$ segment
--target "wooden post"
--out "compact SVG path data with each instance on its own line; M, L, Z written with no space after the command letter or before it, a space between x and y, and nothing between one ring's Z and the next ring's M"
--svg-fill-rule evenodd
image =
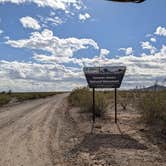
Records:
M117 123L117 89L115 87L115 123Z

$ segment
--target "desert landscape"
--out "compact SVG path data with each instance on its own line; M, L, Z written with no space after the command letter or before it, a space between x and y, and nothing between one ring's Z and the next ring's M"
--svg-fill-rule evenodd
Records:
M88 111L84 111L70 103L72 92L71 94L67 93L58 94L50 97L40 99L30 100L10 105L5 105L0 108L0 165L5 166L30 166L28 165L37 166L51 166L58 165L71 166L76 165L80 166L89 165L104 166L113 165L117 166L121 165L126 166L130 166L134 165L139 166L164 166L166 162L166 144L165 140L166 136L164 132L157 136L155 132L153 133L148 125L143 122L141 118L141 113L135 109L129 99L125 109L120 103L120 99L119 97L118 112L118 123L115 125L114 118L114 100L111 98L112 92L97 92L110 98L107 110L102 116L97 118L92 132L92 113ZM87 100L91 100L88 95L86 93ZM77 94L81 94L77 89ZM124 97L122 101L126 101Z
M0 166L166 166L166 18L166 0L0 0Z

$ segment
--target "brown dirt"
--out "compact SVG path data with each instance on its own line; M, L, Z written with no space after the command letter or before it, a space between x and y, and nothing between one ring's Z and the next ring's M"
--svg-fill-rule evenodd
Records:
M131 110L119 112L119 120L118 125L114 125L113 110L103 119L97 120L92 134L91 131L91 115L80 113L78 108L69 108L65 99L68 94L61 94L44 99L40 99L32 101L28 101L21 104L0 108L0 166L53 166L57 165L62 166L93 166L97 165L126 166L166 166L166 157L165 153L161 151L156 144L152 144L146 137L144 133L145 127L139 122L139 114Z

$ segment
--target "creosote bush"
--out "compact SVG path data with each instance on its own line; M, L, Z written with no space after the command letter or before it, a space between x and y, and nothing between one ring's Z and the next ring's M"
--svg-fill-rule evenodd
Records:
M145 92L141 95L139 100L138 101L137 108L141 111L142 117L143 120L148 123L153 124L159 123L166 127L166 91L153 91L149 92Z
M70 104L77 107L80 107L80 110L83 112L92 112L92 90L91 92L89 88L85 88L86 87L82 88L78 88L72 91L68 98ZM101 117L104 116L104 115L107 110L108 105L108 101L105 95L104 96L104 92L97 92L96 90L95 97L95 113L97 117Z

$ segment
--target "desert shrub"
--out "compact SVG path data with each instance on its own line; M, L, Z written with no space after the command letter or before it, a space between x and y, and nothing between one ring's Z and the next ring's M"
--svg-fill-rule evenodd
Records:
M68 98L69 103L74 106L79 107L82 112L92 112L92 91L91 93L90 89L86 88L78 88L74 90L70 93L70 94ZM97 117L100 117L105 115L103 114L107 111L108 103L108 102L103 92L96 92L95 95L95 113Z
M160 91L156 92L144 92L138 101L137 108L141 111L142 117L143 120L148 123L160 123L164 125L166 125L166 91Z
M18 101L30 100L34 99L43 98L57 94L56 92L29 92L25 93L13 93L12 96L17 98Z
M7 104L10 102L11 98L9 95L5 94L1 94L0 97L0 106Z
M132 91L117 91L117 99L118 105L120 105L123 111L124 109L124 111L127 110L128 106L131 104L133 104L134 100L134 95ZM114 99L114 96L113 97Z
M97 117L101 117L104 116L107 110L108 106L108 102L107 97L101 92L97 92L95 98L96 96L96 102L95 107L96 115Z
M118 102L122 108L123 110L127 110L127 106L129 103L129 96L128 92L124 91L120 91L122 92L119 92Z
M35 99L48 97L49 96L55 95L59 93L62 93L60 92L28 92L22 93L24 92L20 93L13 93L10 89L9 92L5 93L5 92L0 93L0 106L4 105L9 103L13 98L17 100L15 101L20 101L20 102L22 101Z

